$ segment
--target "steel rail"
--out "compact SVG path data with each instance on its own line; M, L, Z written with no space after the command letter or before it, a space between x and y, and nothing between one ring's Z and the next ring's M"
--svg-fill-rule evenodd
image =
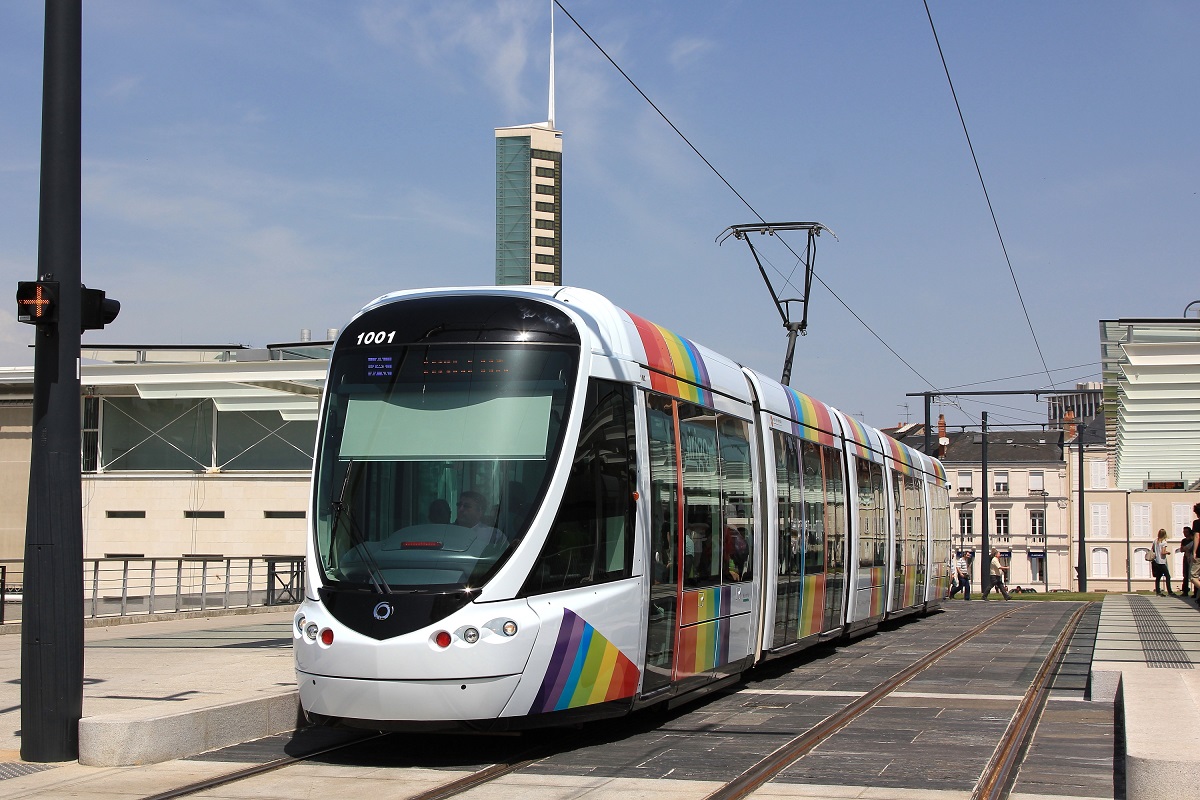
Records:
M284 757L152 795L142 800L173 800L213 788L217 788L260 775L276 771L333 752L392 735L389 731L358 737L348 741L320 748L304 754ZM555 751L545 745L538 745L505 762L490 765L446 784L408 798L408 800L440 800L457 795L540 761Z
M1008 796L1016 777L1017 767L1031 743L1036 724L1040 718L1047 702L1051 685L1081 618L1095 603L1087 603L1076 610L1065 626L1041 665L1030 686L1024 695L971 795L971 800L1002 800Z
M319 748L304 754L284 757L172 789L143 798L142 800L173 800L209 789L224 786L248 778L271 772L333 752L390 735L389 733L377 733L354 738L348 741Z
M868 710L889 694L947 654L983 632L994 624L1023 608L1019 606L983 622L930 652L838 711L830 715L807 731L795 737L718 789L706 796L703 800L739 800L748 796L822 742Z

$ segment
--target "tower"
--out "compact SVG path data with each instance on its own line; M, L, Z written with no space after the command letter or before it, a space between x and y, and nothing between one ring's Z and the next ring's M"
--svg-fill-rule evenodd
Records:
M495 129L496 149L496 259L495 281L497 285L562 285L562 180L562 133L555 128L554 52L553 37L553 3L551 3L551 24L548 120L544 122Z

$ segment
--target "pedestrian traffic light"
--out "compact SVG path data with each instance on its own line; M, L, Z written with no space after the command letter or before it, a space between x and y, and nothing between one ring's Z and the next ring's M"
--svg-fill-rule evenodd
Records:
M37 325L57 323L58 318L58 281L24 281L18 283L17 293L18 321Z
M98 330L103 328L118 316L120 309L120 303L115 300L106 298L105 291L81 287L81 330Z

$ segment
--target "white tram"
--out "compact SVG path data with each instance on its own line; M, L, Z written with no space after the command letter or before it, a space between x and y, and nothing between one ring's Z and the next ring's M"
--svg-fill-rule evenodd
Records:
M343 331L333 348L317 443L308 547L306 598L294 617L294 655L302 707L310 719L378 729L465 727L492 730L572 723L709 692L755 664L826 639L871 629L885 618L927 610L944 600L949 587L950 517L943 466L835 409L611 304L596 293L575 288L488 287L398 292L371 302Z

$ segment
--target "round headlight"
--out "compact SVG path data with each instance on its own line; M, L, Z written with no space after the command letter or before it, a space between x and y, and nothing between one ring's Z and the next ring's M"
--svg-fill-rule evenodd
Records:
M464 630L463 635L464 640L469 644L473 644L477 642L479 638L479 632L476 628L470 627Z
M515 635L517 632L517 624L513 621L509 620L504 623L502 630L505 635L510 637Z
M306 623L306 619L303 615L299 615L295 621L296 633L301 636L305 634L304 633Z
M319 629L318 625L314 622L309 622L305 628L305 634L310 641L315 641L318 635Z

